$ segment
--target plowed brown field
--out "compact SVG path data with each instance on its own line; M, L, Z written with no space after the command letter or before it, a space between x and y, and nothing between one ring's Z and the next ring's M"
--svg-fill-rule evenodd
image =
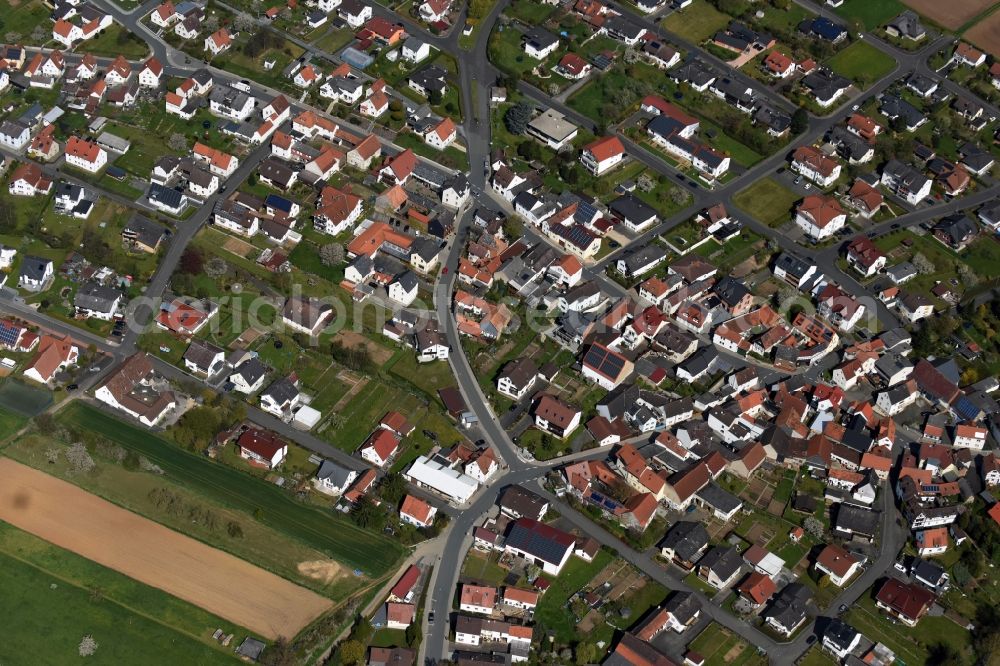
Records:
M332 605L331 601L269 572L119 507L64 481L6 458L0 458L0 519L59 546L196 605L270 639L293 636Z

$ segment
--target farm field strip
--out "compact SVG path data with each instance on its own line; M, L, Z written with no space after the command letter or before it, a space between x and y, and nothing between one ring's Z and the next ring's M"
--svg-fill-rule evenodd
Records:
M293 636L314 619L332 607L331 601L255 566L116 506L71 484L6 458L0 458L0 519L59 546L187 601L271 639Z

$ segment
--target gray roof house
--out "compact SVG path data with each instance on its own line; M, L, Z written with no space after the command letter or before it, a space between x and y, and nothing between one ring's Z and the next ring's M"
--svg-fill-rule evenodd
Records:
M350 484L354 482L358 475L357 471L348 468L338 463L333 462L329 460L323 460L316 473L314 485L320 491L328 494L339 495L346 491Z
M74 305L78 314L88 317L110 320L117 311L122 297L121 293L118 289L95 282L87 282L78 289L74 299Z

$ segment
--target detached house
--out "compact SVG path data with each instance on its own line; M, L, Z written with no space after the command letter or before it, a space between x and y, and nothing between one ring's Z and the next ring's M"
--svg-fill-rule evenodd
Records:
M218 55L228 49L232 43L232 38L226 28L221 28L205 39L204 46L204 50L209 52L213 56Z
M253 463L269 469L274 469L286 458L288 449L287 444L274 433L262 429L250 428L237 439L237 449L241 457Z
M816 241L824 240L833 236L846 224L847 216L840 204L835 198L822 195L809 195L802 200L796 210L795 222L811 240Z
M620 163L624 159L625 149L618 136L612 135L594 141L583 148L580 158L581 163L593 176L599 176Z
M534 406L532 411L535 425L539 428L563 440L579 426L581 415L580 410L550 395L546 394L541 396Z
M66 144L65 155L66 162L70 165L92 173L100 171L107 164L107 152L95 142L80 138L74 135L69 138Z
M818 150L810 146L801 146L794 151L791 166L792 170L803 175L823 188L829 188L839 178L841 171L841 165Z

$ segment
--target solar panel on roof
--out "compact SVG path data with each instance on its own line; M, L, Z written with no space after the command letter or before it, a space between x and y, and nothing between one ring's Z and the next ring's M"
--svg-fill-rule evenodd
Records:
M5 323L0 323L0 340L6 345L11 347L15 345L19 336L20 329L15 326L9 325Z

